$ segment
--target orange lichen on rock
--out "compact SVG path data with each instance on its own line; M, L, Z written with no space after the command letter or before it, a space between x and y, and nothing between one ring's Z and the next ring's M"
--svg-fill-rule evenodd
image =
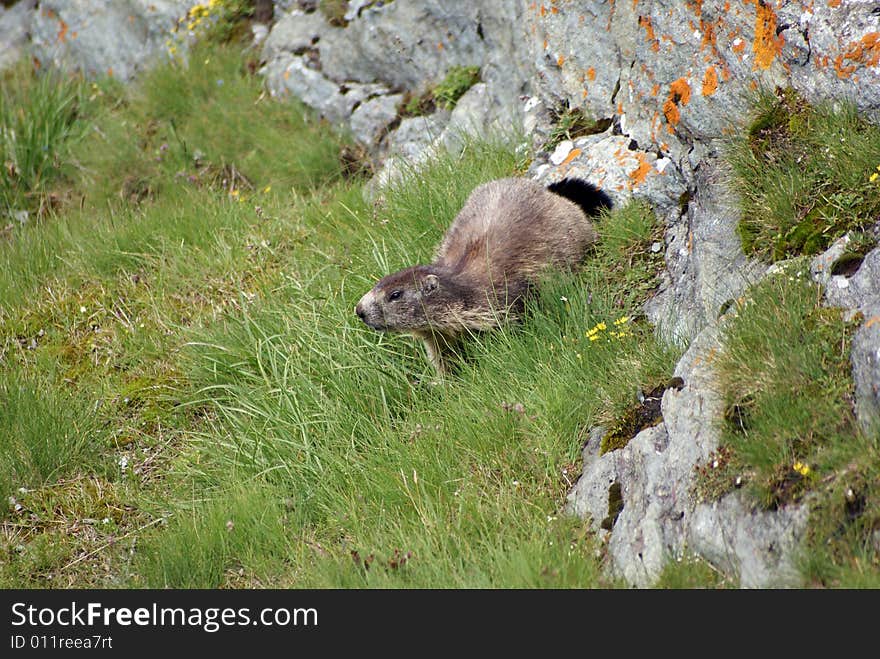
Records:
M717 92L719 80L714 66L709 66L704 75L702 85L702 96L711 96Z
M635 155L639 162L639 164L637 168L628 174L632 180L634 185L639 185L643 183L653 168L644 153L638 152Z
M657 52L659 51L659 42L655 35L652 22L650 17L640 16L638 21L639 25L645 29L646 35L646 41L650 43L650 47L652 51Z
M829 0L828 3L828 7L831 8L836 8L840 6L841 2L841 0Z
M67 23L59 18L60 27L57 35L57 39L59 43L63 43L66 41L66 37L69 27Z
M589 67L586 72L587 78L590 82L595 81L596 77L596 72L594 67Z
M769 68L773 61L781 52L784 42L784 38L776 33L777 19L776 15L772 8L761 0L757 0L756 5L755 34L753 45L756 67L763 69Z
M556 63L558 67L562 67L565 61L565 59L564 55L558 55Z
M670 88L670 99L674 100L676 103L680 101L682 105L687 105L689 102L691 94L691 89L686 79L682 77L671 83Z
M679 104L686 105L689 103L691 92L690 86L684 78L680 78L670 84L670 91L667 99L663 106L663 113L666 119L668 126L668 132L673 133L675 125L679 124L680 118Z
M847 50L842 57L855 63L861 64L865 66L877 66L880 61L880 32L871 32L866 34L858 41L850 43Z
M582 153L582 149L578 148L573 148L569 153L567 157L560 163L560 167L563 167L569 164Z

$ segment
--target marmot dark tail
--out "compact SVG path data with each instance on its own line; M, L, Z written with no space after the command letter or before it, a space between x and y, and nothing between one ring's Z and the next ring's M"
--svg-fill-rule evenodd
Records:
M570 200L579 206L588 217L596 215L604 209L610 209L613 205L609 196L592 184L582 179L570 178L565 178L547 186L548 190Z

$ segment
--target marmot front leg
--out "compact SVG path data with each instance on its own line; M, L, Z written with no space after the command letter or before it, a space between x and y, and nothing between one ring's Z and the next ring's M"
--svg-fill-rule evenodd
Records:
M420 333L419 337L423 340L428 358L434 366L438 374L442 376L448 375L450 371L449 363L449 354L450 352L449 343L446 337L433 333Z

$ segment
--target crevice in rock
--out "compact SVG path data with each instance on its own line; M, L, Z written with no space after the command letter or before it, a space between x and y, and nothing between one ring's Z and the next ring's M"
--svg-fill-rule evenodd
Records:
M613 429L602 438L601 449L602 454L625 447L636 435L643 430L657 425L663 421L661 406L663 394L669 384L659 385L646 394L640 393L639 404L635 407L628 410Z
M622 495L622 487L620 482L616 480L609 486L608 495L608 509L607 516L601 521L600 528L611 531L624 507L624 503Z
M848 279L855 275L861 267L866 255L853 253L845 253L838 258L833 264L830 271L832 276L843 276Z

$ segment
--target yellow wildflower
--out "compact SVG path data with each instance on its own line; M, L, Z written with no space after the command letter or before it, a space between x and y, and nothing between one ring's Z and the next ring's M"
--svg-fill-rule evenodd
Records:
M271 185L267 185L263 190L263 193L269 193L271 190Z
M875 172L869 177L869 181L872 182L876 181L879 177L880 179L880 174L879 174Z
M795 471L803 476L809 475L811 471L810 467L806 464L798 461L794 463L793 468Z
M626 323L630 320L628 316L623 316L614 321L614 325L618 326Z

